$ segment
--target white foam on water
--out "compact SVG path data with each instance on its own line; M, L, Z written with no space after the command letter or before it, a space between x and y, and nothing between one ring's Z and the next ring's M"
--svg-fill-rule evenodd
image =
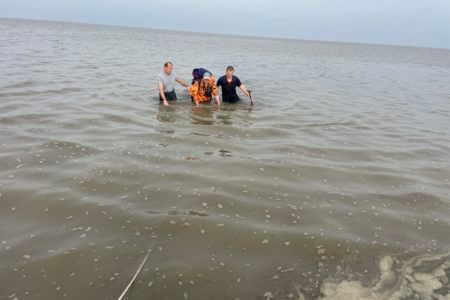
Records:
M405 261L400 261L392 256L386 256L381 259L379 263L380 275L379 279L371 286L364 286L359 280L352 281L329 279L325 280L320 289L322 297L317 298L323 300L331 299L336 300L377 300L381 299L392 300L417 299L432 300L450 300L450 253L432 256L428 255L418 256Z

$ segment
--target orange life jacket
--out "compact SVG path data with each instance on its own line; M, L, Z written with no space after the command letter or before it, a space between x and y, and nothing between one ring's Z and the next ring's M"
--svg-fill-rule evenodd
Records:
M214 77L212 75L208 82L206 85L203 79L196 81L193 85L189 90L189 91L192 96L194 101L201 102L207 102L211 101L212 97L213 96L217 96L218 94L217 86L216 86ZM208 87L209 86L211 90L211 96L207 95L207 91Z

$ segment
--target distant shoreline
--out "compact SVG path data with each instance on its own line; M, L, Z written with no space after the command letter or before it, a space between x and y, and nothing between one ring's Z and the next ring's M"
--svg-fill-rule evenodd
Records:
M180 30L162 28L146 27L127 25L82 22L78 21L55 20L41 19L32 19L13 17L4 17L0 16L0 20L31 21L38 22L61 23L83 25L89 25L110 27L135 29L159 31L171 33L199 34L209 36L220 36L222 37L258 40L274 40L298 42L317 43L324 43L345 44L367 46L390 47L415 48L418 49L428 49L446 51L450 51L450 48L445 48L429 47L400 44L382 44L358 42L337 41L329 40L315 40L283 37L263 36L242 35L206 32L199 32Z

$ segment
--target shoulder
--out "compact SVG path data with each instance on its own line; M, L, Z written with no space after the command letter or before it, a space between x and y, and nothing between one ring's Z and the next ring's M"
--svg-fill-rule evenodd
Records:
M223 76L219 77L218 81L224 81L226 78L226 76Z
M173 71L170 75L166 75L169 81L175 81L179 79L178 75L174 72Z

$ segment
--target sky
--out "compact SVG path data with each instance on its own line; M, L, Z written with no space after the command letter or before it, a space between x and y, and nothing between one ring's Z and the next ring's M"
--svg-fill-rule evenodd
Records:
M0 0L0 17L53 20L176 30L300 39L402 45L450 49L450 0L276 0L272 1L260 0L109 0Z

